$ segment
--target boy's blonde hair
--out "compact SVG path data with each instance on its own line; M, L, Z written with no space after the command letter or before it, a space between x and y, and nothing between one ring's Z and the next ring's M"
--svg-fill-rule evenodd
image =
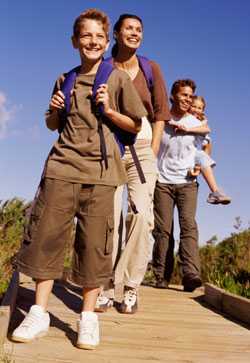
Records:
M73 27L73 34L74 38L78 37L80 33L80 29L82 24L85 19L89 19L98 21L102 23L104 32L105 32L107 40L109 40L109 32L110 22L108 16L103 12L97 9L93 8L92 9L88 9L80 14L75 20Z

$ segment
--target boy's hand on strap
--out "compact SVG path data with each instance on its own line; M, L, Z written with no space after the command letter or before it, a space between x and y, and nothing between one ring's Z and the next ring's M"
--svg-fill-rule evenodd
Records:
M141 125L141 120L137 119L133 119L128 116L124 114L122 114L115 110L110 107L109 95L108 90L108 86L107 84L103 84L101 85L100 85L96 92L96 99L95 97L96 104L102 104L103 106L103 112L106 117L116 125L122 129L129 132L134 133L136 133L140 131Z
M49 104L49 109L52 110L59 110L64 108L65 106L65 101L64 103L65 97L64 95L60 90L56 92L52 97Z
M98 88L96 94L96 104L102 104L103 106L103 110L105 115L108 115L111 109L110 107L108 89L108 85L106 84L101 84Z

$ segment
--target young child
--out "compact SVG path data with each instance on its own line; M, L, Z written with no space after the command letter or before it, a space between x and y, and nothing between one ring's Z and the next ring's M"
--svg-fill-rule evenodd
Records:
M121 160L119 147L115 140L112 124L135 134L140 130L141 118L147 114L129 77L125 72L114 69L105 84L100 85L97 91L95 102L93 102L91 95L96 73L109 43L109 20L106 14L96 9L88 9L75 20L72 39L73 47L79 51L81 62L70 98L70 110L66 114L66 122L48 157L38 196L33 207L18 259L18 270L36 279L36 301L19 327L14 330L12 340L20 342L28 342L47 333L49 328L50 320L47 310L48 299L55 279L61 278L63 270L64 250L75 216L77 220L72 273L72 280L83 287L83 303L82 312L77 323L78 337L76 344L78 348L93 349L99 344L99 329L98 318L94 310L100 286L108 284L112 271L113 214L114 193L117 186L126 182L126 174ZM52 130L62 129L60 113L65 112L65 96L61 90L64 74L57 80L46 117L47 127ZM102 140L101 140L99 117L93 110L97 104L102 104L105 117L102 126ZM106 143L106 154L108 161L108 169L102 156L101 148L103 137Z
M211 151L211 140L208 134L203 136L201 142L201 150L197 149L194 169L189 171L189 177L195 177L201 172L211 191L208 197L207 202L213 204L228 204L231 202L231 198L224 194L224 192L220 189L219 189L212 169L216 164L214 160L210 157ZM200 120L203 126L207 126L207 120L204 113L206 105L204 98L201 96L194 96L189 112L195 116L199 120Z

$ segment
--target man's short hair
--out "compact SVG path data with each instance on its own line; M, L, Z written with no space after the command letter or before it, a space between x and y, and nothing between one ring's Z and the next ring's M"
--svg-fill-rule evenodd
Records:
M183 79L175 81L173 85L172 86L171 91L171 95L174 96L178 92L181 87L186 87L186 86L190 87L193 91L194 93L196 89L196 85L194 81L190 79Z
M102 23L104 32L105 32L108 41L109 39L109 34L110 22L108 16L103 12L97 9L92 8L94 9L88 9L80 14L75 20L73 27L73 35L76 39L79 36L82 23L85 19L89 19L98 21Z

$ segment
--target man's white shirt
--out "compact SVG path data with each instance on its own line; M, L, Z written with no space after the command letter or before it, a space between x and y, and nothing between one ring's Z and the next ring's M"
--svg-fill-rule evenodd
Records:
M187 176L188 170L193 168L195 164L195 155L202 142L203 138L198 135L185 134L180 132L175 132L173 127L167 124L166 124L163 135L158 156L158 164L159 174L158 181L162 183L173 184L179 184L191 182L194 180L188 180ZM188 114L179 120L170 120L187 127L188 128L201 126L201 122L192 115Z

